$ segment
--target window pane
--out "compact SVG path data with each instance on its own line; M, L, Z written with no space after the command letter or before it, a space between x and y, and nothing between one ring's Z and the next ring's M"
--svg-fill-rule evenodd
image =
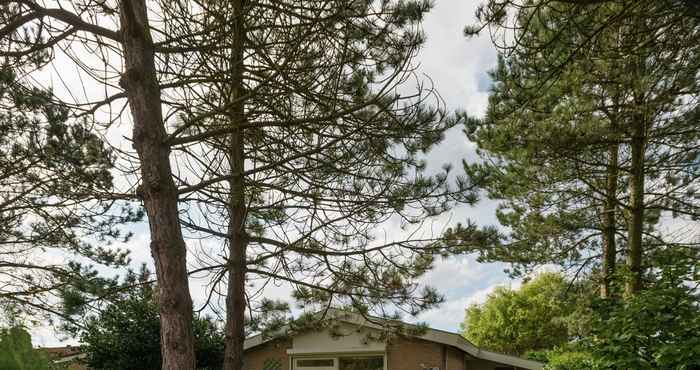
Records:
M333 367L334 365L334 360L332 359L307 359L303 360L299 359L301 360L297 360L297 366L300 367Z
M339 370L383 370L384 361L382 355L377 357L365 357L361 358L343 357L339 358L340 362Z

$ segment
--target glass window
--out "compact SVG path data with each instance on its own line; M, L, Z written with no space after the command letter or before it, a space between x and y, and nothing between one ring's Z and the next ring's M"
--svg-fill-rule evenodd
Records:
M309 367L334 367L334 359L300 359L296 361L297 366L306 368Z
M382 356L377 356L373 357L343 357L339 358L339 370L383 370L384 366L384 360Z

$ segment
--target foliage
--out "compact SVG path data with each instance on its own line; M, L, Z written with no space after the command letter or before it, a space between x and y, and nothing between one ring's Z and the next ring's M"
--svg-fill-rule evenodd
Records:
M628 19L621 27L601 29L583 50L577 50L576 42L619 8L612 3L575 14L571 5L535 1L536 10L519 12L516 22L529 22L518 34L520 44L509 53L503 52L491 76L494 82L485 119L468 119L466 129L471 140L477 143L482 161L464 164L466 172L486 189L489 196L500 201L497 218L506 229L498 242L473 247L483 259L512 262L515 274L521 274L540 264L554 263L588 272L599 270L604 255L611 266L616 263L615 252L623 252L632 234L641 232L655 244L668 238L653 230L662 213L690 219L698 215L698 203L684 194L693 192L699 176L694 160L698 151L698 132L695 128L696 102L685 97L697 90L697 69L698 51L697 46L666 50L677 43L672 33L646 42L657 47L636 47L651 30L642 34L637 30L653 28L646 20ZM635 126L640 120L645 119L644 176L631 176L632 139ZM622 210L632 209L630 183L635 178L644 183L643 192L655 195L644 199L642 227L627 231L633 213ZM607 243L613 255L601 253ZM557 74L554 78L548 69L557 66Z
M117 370L156 370L161 368L160 333L158 302L155 287L148 281L149 275L143 270L140 276L130 275L133 287L112 298L112 302L98 315L88 319L86 328L80 332L81 348L87 356L86 362L92 369ZM212 319L195 317L193 323L197 364L198 369L220 369L223 361L223 335L221 330Z
M300 305L312 311L333 305L350 305L381 316L403 311L415 314L442 301L437 291L419 286L416 278L430 268L435 254L450 252L436 243L438 238L409 237L425 221L439 216L459 202L475 201L469 180L452 181L449 166L429 173L421 156L443 141L444 133L458 123L448 117L432 86L421 84L412 94L396 94L415 78L414 58L425 40L420 23L432 4L424 0L367 2L359 1L301 2L258 0L254 1L221 3L208 8L208 14L180 9L166 10L168 27L182 33L173 37L193 48L212 39L221 40L215 49L171 57L170 65L177 65L184 72L222 76L241 85L221 84L215 79L197 85L195 90L206 89L206 94L188 92L190 99L183 99L173 136L173 154L187 169L187 181L183 181L181 203L191 211L182 226L199 237L220 239L224 250L204 250L198 262L212 266L212 277L226 266L230 275L245 264L245 276L263 287L272 282L289 285ZM407 234L384 240L376 234L377 226L393 218L399 219ZM227 312L247 312L263 316L268 308L256 295L247 298L248 310L227 308ZM245 251L245 261L232 257L237 250ZM228 282L242 282L241 277L228 277ZM204 29L209 36L204 41L199 39ZM245 34L243 41L229 35ZM240 237L230 230L242 230Z
M558 347L553 350L544 352L544 358L540 360L546 363L545 370L589 370L594 368L594 362L591 353L584 350L577 349L576 346L565 346L561 347Z
M151 224L152 249L162 296L177 304L160 306L174 312L164 316L163 326L178 331L177 339L188 343L166 343L172 336L164 336L163 350L182 367L192 362L189 323L191 300L187 287L187 255L196 255L200 274L209 274L211 303L226 304L228 348L242 352L244 315L263 316L273 307L262 300L262 288L275 284L288 284L302 307L310 310L337 305L353 306L358 312L393 317L403 311L414 315L443 301L434 288L421 286L418 278L433 266L434 255L452 252L439 243L437 235L424 236L419 232L424 223L441 216L459 202L475 203L476 195L468 179L451 175L449 165L430 173L423 158L457 122L447 116L442 100L420 73L414 59L425 40L420 23L432 6L429 0L347 1L243 0L203 3L162 1L138 1L95 2L69 1L56 10L40 1L3 1L1 54L37 84L44 80L26 61L39 52L48 57L40 65L55 67L66 57L78 69L76 78L86 88L62 102L89 117L99 111L106 127L125 118L121 104L126 96L135 130L130 138L137 152L120 152L127 168L141 170L136 194L143 199ZM385 239L375 228L391 220L398 220L407 233ZM182 230L190 236L217 242L185 245ZM77 45L95 58L81 58L72 52ZM409 93L407 85L418 87Z
M476 11L477 22L466 26L464 32L466 36L471 37L488 31L495 46L505 54L518 53L533 56L538 54L543 58L549 58L548 54L544 52L552 43L557 43L562 35L574 29L581 36L569 41L568 53L556 57L559 63L546 63L541 71L556 80L560 70L576 60L590 49L590 44L595 43L599 35L624 27L631 22L645 21L650 27L647 37L664 35L674 37L681 35L674 44L664 44L658 45L668 50L692 47L698 43L698 17L700 10L697 2L685 0L663 0L642 2L634 0L482 0ZM562 31L549 33L546 38L530 39L523 36L531 32L544 20L553 14L558 18L557 27L551 29ZM602 11L608 13L602 18L590 18L589 15ZM645 41L640 40L633 48L644 45ZM666 21L658 22L662 18Z
M700 264L697 253L685 256L677 251L667 250L656 256L666 263L674 263L658 269L655 273L655 283L647 289L624 301L600 301L594 307L596 314L592 323L592 331L588 339L589 350L594 356L598 369L694 369L700 367L700 293L698 287Z
M567 285L559 274L547 274L523 285L521 290L500 289L490 296L484 305L469 307L463 328L465 336L474 343L489 349L520 355L545 363L548 370L619 369L694 369L700 366L700 338L696 335L700 330L700 296L697 283L700 269L697 253L683 253L667 248L654 254L654 263L659 267L645 279L654 282L638 294L626 299L579 298L575 301L562 295ZM572 325L583 325L585 329L577 328L572 329ZM531 295L538 298L527 300ZM581 292L570 291L580 296Z
M113 153L93 130L89 121L73 119L71 110L57 102L51 90L32 87L21 78L15 68L0 60L0 274L7 278L0 288L0 304L13 306L17 315L37 319L43 315L69 317L59 306L55 296L65 295L65 302L70 304L70 292L79 292L95 296L103 294L115 282L100 277L93 265L120 267L128 263L127 252L110 246L113 240L126 241L132 236L121 229L122 223L138 221L142 213L125 203L102 199L100 194L109 194L112 190Z
M489 296L484 304L467 307L465 320L462 326L463 336L476 345L491 350L514 355L523 355L529 351L545 350L566 343L571 337L566 319L575 312L575 304L572 299L566 297L568 284L559 273L542 273L516 290L500 286Z
M555 349L544 348L535 355L548 360L550 367L563 369L584 367L605 369L696 368L697 344L690 333L697 330L698 304L696 288L697 233L672 233L657 226L697 221L700 210L695 194L700 178L697 163L700 139L697 121L699 108L697 98L700 25L695 4L676 0L645 2L622 0L581 1L489 0L478 10L480 25L466 30L469 36L487 28L501 53L485 119L467 119L466 133L477 143L482 162L465 163L465 171L485 188L489 196L501 201L496 216L505 229L490 229L493 236L469 248L480 253L480 259L511 262L514 275L524 274L537 265L555 263L575 272L574 277L599 283L602 300L592 299L595 283L589 286L568 326L584 323L578 335ZM457 244L461 243L459 226L447 234ZM623 258L627 260L625 268L614 268ZM625 299L619 297L623 281L625 285Z
M626 299L592 299L584 304L589 308L586 318L588 329L586 333L554 348L528 352L527 357L546 363L546 370L567 370L590 369L598 370L629 369L695 369L699 367L700 343L697 333L700 328L700 296L697 283L699 277L700 264L697 252L686 251L690 253L666 248L654 254L654 263L659 267L645 279L655 282L641 292Z
M51 362L44 354L32 347L31 338L30 334L23 327L14 327L7 329L0 329L0 369L7 370L49 370L53 369Z

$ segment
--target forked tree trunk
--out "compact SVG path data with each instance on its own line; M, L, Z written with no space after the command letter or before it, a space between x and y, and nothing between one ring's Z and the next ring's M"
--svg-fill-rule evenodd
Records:
M631 275L627 280L625 290L626 295L629 296L636 294L641 289L642 281L642 256L643 252L642 247L644 207L644 189L645 175L644 168L645 146L645 124L643 115L635 115L633 125L630 145L631 147L629 192L630 194L629 206L630 218L629 222L628 239L629 248L628 259L628 265Z
M600 294L602 298L612 298L611 285L616 266L616 220L617 198L618 174L618 161L619 144L616 142L610 144L608 150L608 164L606 174L606 191L603 210L603 280L601 285Z
M178 199L176 186L173 181L169 158L170 151L165 141L166 133L162 116L160 91L155 67L153 43L150 35L145 0L122 0L120 9L125 65L125 72L120 83L125 88L133 119L133 141L141 164L142 194L148 218L151 236L151 252L155 263L159 292L162 370L193 370L195 366L192 325L192 303L189 291L186 264L186 247L179 224L177 203Z
M245 334L244 326L246 305L245 292L247 236L245 229L246 210L244 178L244 131L243 126L245 118L243 95L243 67L245 23L244 18L243 0L234 0L233 5L234 18L231 27L232 44L230 62L231 84L228 99L231 104L228 117L234 129L229 138L228 159L232 176L229 182L230 191L228 236L229 240L228 277L226 308L225 348L224 359L224 370L242 370Z

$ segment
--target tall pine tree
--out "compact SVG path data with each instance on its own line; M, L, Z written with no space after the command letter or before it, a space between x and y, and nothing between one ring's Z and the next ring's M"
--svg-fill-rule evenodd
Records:
M186 259L186 248L179 223L176 191L169 160L169 147L164 144L165 130L161 104L162 98L155 53L158 46L152 40L145 0L127 0L111 2L84 2L72 1L65 3L8 0L0 2L0 56L5 64L12 65L32 86L40 86L52 77L64 83L68 90L59 105L80 111L80 116L100 120L105 117L94 113L107 113L108 125L120 120L125 107L105 112L99 110L123 99L128 100L133 126L132 139L136 153L126 153L128 158L139 158L136 167L141 184L137 196L143 200L151 232L150 249L154 259L159 283L160 312L162 340L163 369L194 369L195 363L192 330L192 306L189 292ZM134 194L120 194L119 198L134 199ZM112 141L113 147L122 147ZM69 86L65 80L73 81Z
M414 315L440 302L440 296L433 289L422 289L415 280L431 266L435 254L447 252L436 235L421 233L420 225L448 210L456 202L475 200L470 184L462 179L453 185L448 182L448 167L436 174L426 174L421 156L433 147L456 122L446 118L436 94L429 86L401 96L408 82L417 81L413 59L424 41L419 22L430 7L425 1L385 2L238 1L212 4L203 15L189 8L172 9L166 17L169 29L182 31L177 47L186 51L181 58L170 61L180 73L203 77L200 86L174 98L182 104L179 120L169 140L180 163L182 201L190 211L184 225L199 237L224 241L225 250L202 251L203 267L214 279L212 293L217 292L219 280L225 283L227 330L226 369L242 368L245 313L264 317L274 305L260 298L265 286L275 283L291 287L294 297L308 310L344 306L362 313L393 317L398 310ZM376 227L395 219L412 232L405 236L378 236ZM210 41L218 46L209 50L196 47Z
M555 8L533 8L531 12L518 13L517 24L527 24L517 38L519 44L501 58L493 77L495 82L486 118L482 121L470 120L469 134L479 146L484 162L464 165L468 173L483 182L492 197L504 200L498 212L499 221L510 230L502 239L479 249L484 259L509 261L520 267L551 263L574 267L579 271L602 270L601 295L610 297L610 284L619 255L625 253L630 274L626 280L628 293L633 294L641 288L644 249L653 249L675 241L654 229L660 216L684 216L687 220L697 216L697 202L683 194L694 193L698 174L694 163L698 148L698 133L692 121L698 112L693 97L697 90L697 47L678 48L675 34L653 34L655 25L644 19L630 19L599 31L582 51L578 42L618 9L612 4L574 16L570 5L561 4ZM691 238L679 242L681 248L693 245Z

